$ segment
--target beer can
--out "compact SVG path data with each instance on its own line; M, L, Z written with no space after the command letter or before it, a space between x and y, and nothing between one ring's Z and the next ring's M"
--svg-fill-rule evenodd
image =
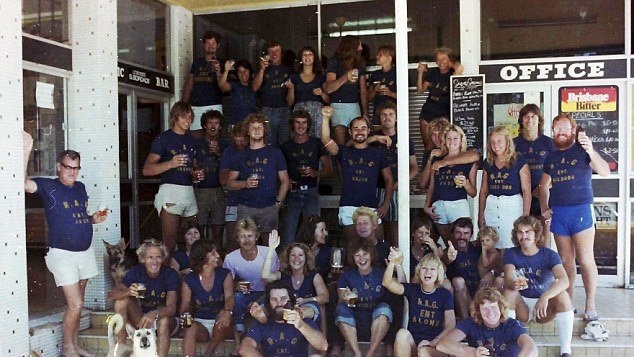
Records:
M193 322L193 318L190 312L184 312L181 316L181 318L183 322L183 328L189 328L192 326Z

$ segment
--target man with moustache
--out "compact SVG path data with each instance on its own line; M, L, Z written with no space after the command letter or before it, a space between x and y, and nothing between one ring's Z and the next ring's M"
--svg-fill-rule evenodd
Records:
M572 301L576 274L575 258L579 264L586 294L584 320L593 321L598 319L595 303L598 274L593 248L595 235L593 207L594 196L591 183L593 171L602 176L608 176L610 172L609 164L593 149L592 140L583 132L578 132L575 120L569 114L560 114L553 119L552 127L555 146L557 150L549 154L544 161L543 172L540 183L541 192L540 203L542 216L547 220L551 220L550 230L554 234L557 250L560 255L570 283L567 290ZM577 143L575 143L575 134L577 134Z
M289 114L289 109L286 100L287 88L285 83L289 80L292 69L282 64L282 48L280 43L276 41L270 41L267 45L267 55L261 59L260 65L260 69L253 80L252 87L254 91L261 91L262 108L262 112L269 122L270 128L267 138L268 143L277 146L288 140L290 131L288 123Z
M192 130L201 129L198 125L197 118L201 118L202 114L210 110L216 110L222 113L221 94L218 84L218 78L221 71L220 61L217 59L216 52L220 43L220 35L214 32L208 31L203 34L202 41L205 53L205 57L199 57L193 61L188 78L183 89L182 101L186 102L190 102L194 115L193 119Z
M375 209L381 219L387 213L393 193L393 180L391 170L384 150L369 145L368 140L371 124L366 117L357 117L350 122L348 131L352 139L352 144L348 146L336 144L331 138L330 129L330 118L332 114L332 107L324 107L323 113L322 140L326 150L337 159L341 169L342 185L342 191L339 204L339 222L343 227L343 232L346 239L354 236L354 228L352 216L356 208L363 206ZM376 191L379 174L385 180L385 194L383 202L379 202ZM378 140L389 146L391 142L390 137L381 136Z
M255 302L250 311L255 315L265 314L264 318L256 320L248 331L240 346L239 352L240 356L251 357L271 356L280 357L308 357L308 345L319 352L326 352L328 348L328 342L315 323L309 318L303 318L295 307L295 297L290 294L291 289L286 283L280 280L276 280L266 286L265 295L265 305L264 310Z
M261 233L263 245L268 246L268 235L274 229L278 229L279 219L279 211L285 199L290 185L286 162L282 153L276 146L265 144L265 138L268 127L265 115L258 113L253 113L246 118L243 124L248 131L249 139L249 147L242 151L232 165L227 184L229 190L240 190L240 200L237 213L238 220L249 217L255 220Z
M284 246L291 244L295 239L300 217L307 217L320 214L318 185L321 177L328 176L332 173L332 164L319 138L311 136L308 133L313 123L310 115L306 110L300 109L292 113L289 122L293 132L292 138L280 147L286 160L291 184L291 188L286 198L286 207L284 211L284 231L282 237Z
M482 252L481 248L476 246L470 242L473 232L473 223L470 217L462 217L453 222L451 229L451 239L445 252L443 261L447 267L447 276L451 283L454 290L455 308L457 316L461 318L465 318L469 317L469 307L471 303L471 299L475 294L480 284L480 278L477 266L478 261Z

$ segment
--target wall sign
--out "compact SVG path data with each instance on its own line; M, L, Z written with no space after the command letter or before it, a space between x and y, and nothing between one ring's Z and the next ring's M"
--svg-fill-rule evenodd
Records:
M529 63L498 64L492 65L480 65L480 72L486 75L487 83L498 83L540 81L569 80L604 79L613 78L626 78L626 67L627 63L625 59L617 59L615 60L596 60L563 62Z
M561 87L559 90L559 108L561 113L568 113L574 118L578 125L580 125L586 130L586 134L592 139L594 149L608 162L611 171L618 171L619 137L618 86L589 86L587 87Z
M464 132L467 139L467 147L476 150L480 153L483 154L484 116L483 114L485 106L484 99L484 91L485 75L466 75L464 76L452 76L450 88L451 98L451 122L459 126Z
M172 94L174 93L173 85L174 79L172 75L150 70L146 68L138 67L128 63L118 62L118 79L119 83L124 83L142 87Z

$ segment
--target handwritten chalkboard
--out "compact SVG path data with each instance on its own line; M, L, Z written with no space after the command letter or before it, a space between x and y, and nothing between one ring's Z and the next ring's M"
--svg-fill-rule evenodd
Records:
M564 87L560 88L559 93L560 112L570 114L577 124L585 129L586 134L592 141L594 149L606 160L610 168L613 172L618 170L619 140L619 129L618 90L618 86L589 86L587 87Z
M484 93L484 87L485 79L484 75L468 75L463 76L451 76L451 122L459 126L464 132L467 139L467 147L476 150L482 154L483 153L484 117L485 100Z

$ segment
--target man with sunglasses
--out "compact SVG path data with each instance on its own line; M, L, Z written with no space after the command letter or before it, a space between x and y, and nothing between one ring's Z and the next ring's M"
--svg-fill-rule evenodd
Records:
M77 342L81 310L83 306L86 286L88 279L97 275L98 270L92 245L93 231L92 225L104 222L108 214L107 210L87 214L88 197L84 184L76 180L79 174L81 157L78 152L71 150L62 151L57 157L56 167L58 174L56 179L41 177L29 179L25 173L33 144L33 139L28 133L24 134L25 192L38 194L41 199L49 230L48 239L48 252L45 259L48 268L54 276L57 286L61 286L68 305L63 320L63 346L61 354L70 357L90 357L95 355L83 349Z

